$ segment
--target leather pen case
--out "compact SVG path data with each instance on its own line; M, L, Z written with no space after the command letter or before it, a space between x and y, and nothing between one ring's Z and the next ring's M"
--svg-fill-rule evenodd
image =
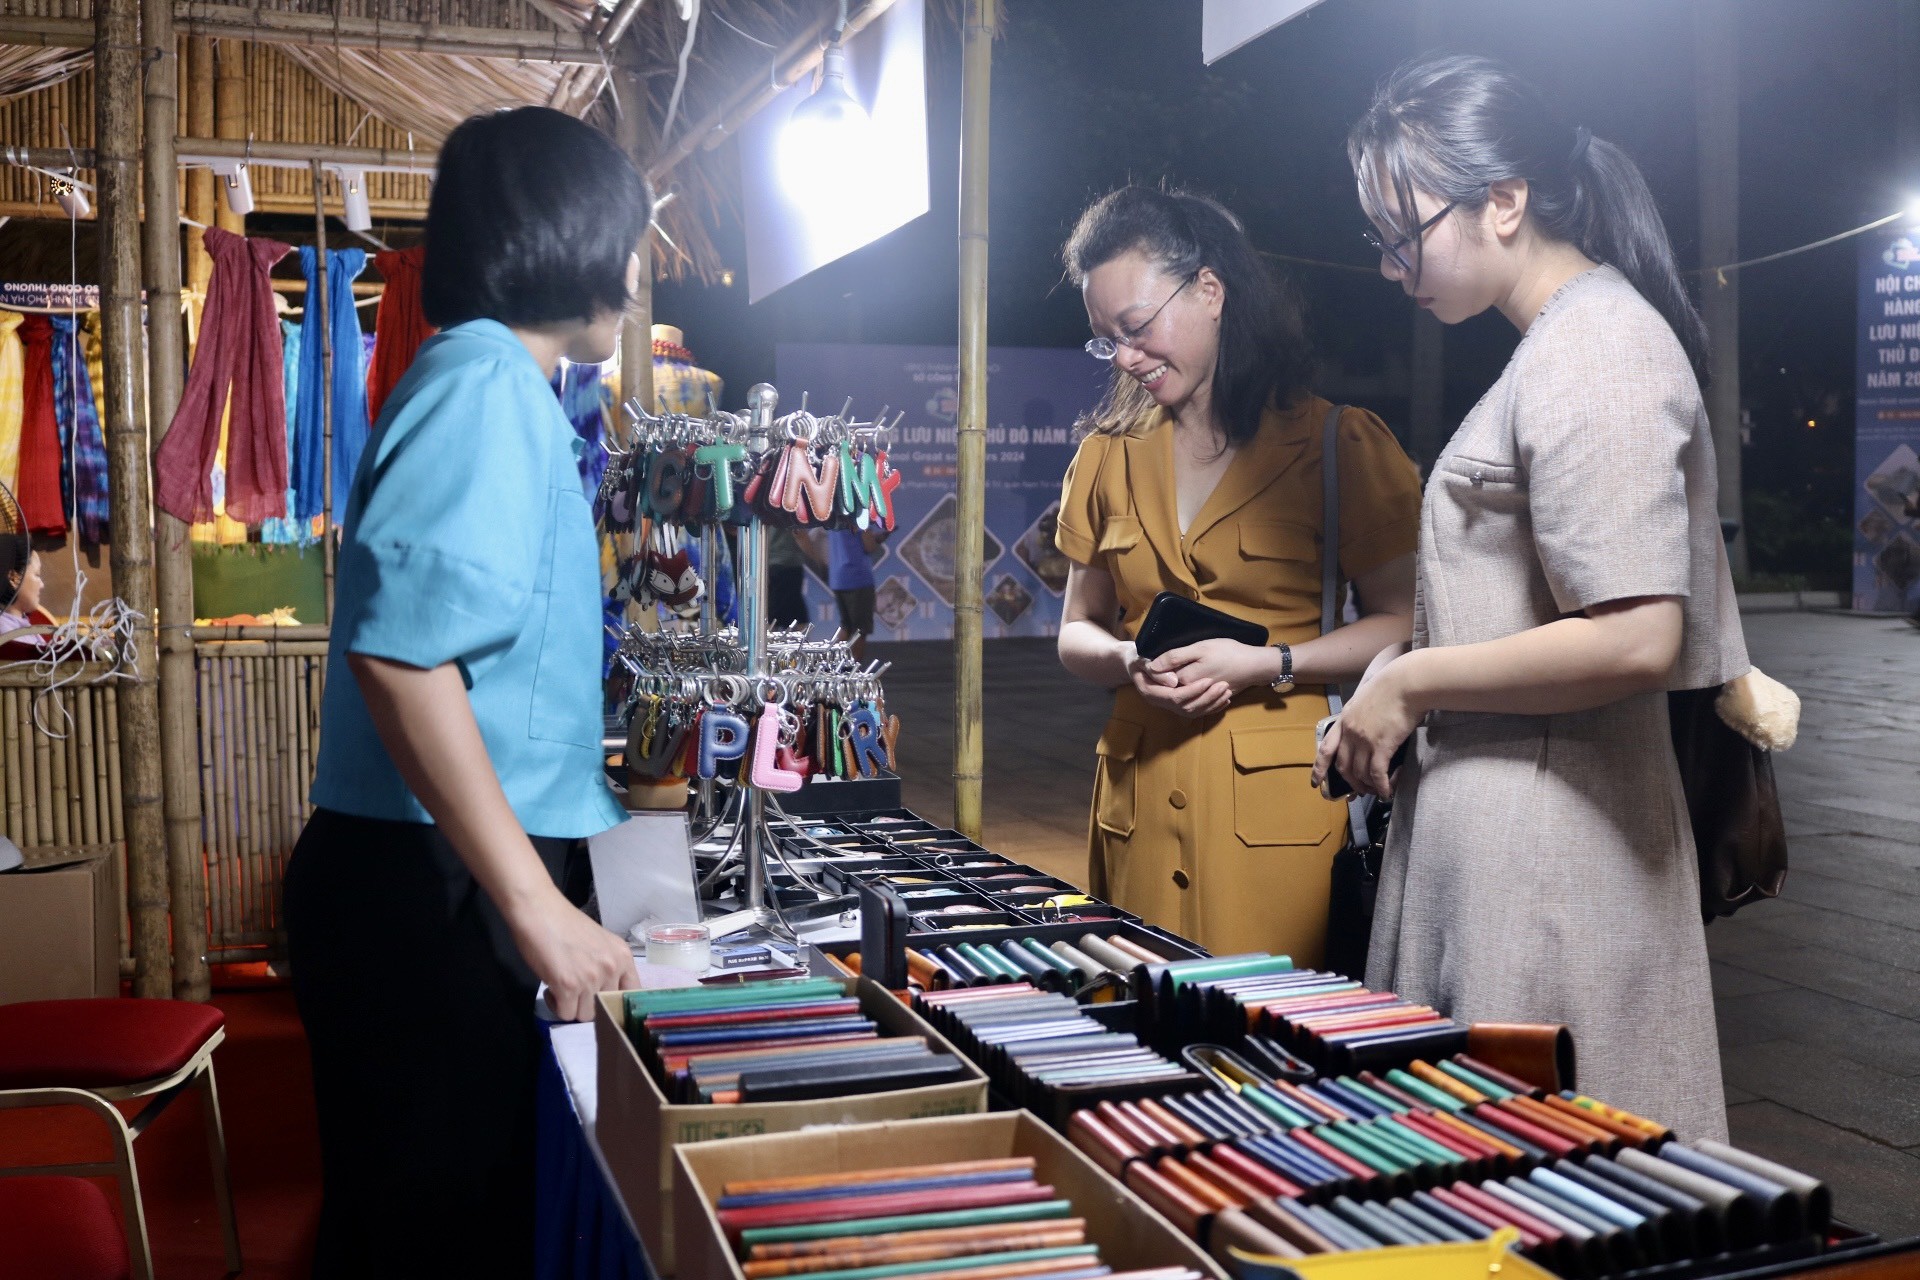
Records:
M1613 1158L1620 1167L1666 1184L1704 1202L1717 1221L1726 1246L1736 1250L1764 1243L1770 1232L1756 1201L1743 1190L1638 1149L1626 1148Z
M847 1194L830 1200L717 1212L718 1221L731 1238L750 1228L853 1221L861 1219L988 1208L1052 1200L1056 1193L1051 1186L1028 1183L985 1186L929 1193L861 1195L851 1188Z
M741 1190L726 1187L716 1203L716 1209L725 1210L830 1200L852 1194L881 1195L1000 1184L1032 1183L1032 1170L1020 1168L990 1169L919 1173L909 1169L893 1170L903 1176L879 1180L848 1183L823 1182L817 1185L761 1190Z
M1464 1051L1476 1060L1505 1072L1537 1088L1552 1092L1575 1087L1575 1050L1571 1032L1566 1026L1557 1024L1475 1023L1469 1027Z
M1785 1187L1800 1201L1807 1232L1823 1233L1832 1223L1832 1195L1826 1184L1817 1178L1711 1139L1702 1139L1694 1145L1698 1153Z
M747 1280L773 1280L777 1277L805 1275L833 1269L859 1269L915 1263L953 1263L949 1260L1085 1245L1084 1225L1076 1228L1036 1229L1023 1233L1009 1234L1002 1232L980 1239L917 1240L910 1237L860 1237L842 1241L835 1249L817 1254L794 1254L779 1258L751 1259L741 1264Z

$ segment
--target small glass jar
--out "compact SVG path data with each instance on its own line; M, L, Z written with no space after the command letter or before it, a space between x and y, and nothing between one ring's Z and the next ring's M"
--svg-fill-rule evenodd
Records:
M652 925L646 929L646 959L649 964L704 973L711 965L711 933L704 924L669 924Z

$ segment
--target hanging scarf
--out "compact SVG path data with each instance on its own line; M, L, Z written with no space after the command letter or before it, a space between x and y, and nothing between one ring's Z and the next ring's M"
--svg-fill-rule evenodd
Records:
M376 421L386 399L412 363L421 344L436 331L425 319L421 305L421 271L425 253L424 244L401 250L381 252L374 256L374 264L385 283L376 318L376 343L367 382L368 417Z
M51 350L55 411L63 460L60 472L63 508L83 543L101 545L109 540L109 488L107 455L92 382L81 346L79 328L73 316L54 316Z
M562 360L556 369L551 382L563 413L583 443L583 447L576 451L576 464L586 493L590 499L598 490L609 460L605 442L605 420L606 406L601 365L571 364Z
M24 365L23 418L16 497L30 532L64 536L67 528L60 478L62 468L59 430L55 410L55 392L52 366L53 324L46 315L28 315L20 326Z
M203 239L213 267L200 337L178 412L155 454L155 492L157 506L189 524L211 520L215 510L211 474L220 443L223 414L228 417L225 514L246 524L284 514L287 463L284 444L284 397L280 339L268 271L291 247L269 239L249 239L209 227Z
M362 336L351 285L365 267L366 253L356 249L329 251L327 267L327 311L333 360L332 407L332 522L340 522L360 456L369 434ZM302 318L300 383L293 485L299 497L298 517L309 518L320 513L324 503L323 467L325 408L321 391L325 378L326 341L322 335L318 294L318 254L305 246L300 251L308 286L308 301Z
M297 456L296 433L300 364L300 328L284 319L281 323L283 342L283 367L285 372L286 432L290 459ZM287 517L267 520L261 525L261 542L309 546L317 540L311 519L301 519L297 514L299 507L297 490L293 487L291 475L286 500Z
M17 488L22 427L24 416L24 360L22 343L18 331L24 316L17 312L0 311L0 484L10 492Z

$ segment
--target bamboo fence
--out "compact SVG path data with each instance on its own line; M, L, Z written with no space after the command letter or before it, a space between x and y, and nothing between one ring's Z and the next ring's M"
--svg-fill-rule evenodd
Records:
M195 643L196 723L210 959L217 961L274 958L285 954L280 890L288 857L310 812L306 797L317 755L326 645L319 628L298 628L299 639L200 639ZM19 670L0 673L0 830L21 847L30 864L81 851L112 852L124 894L125 835L122 823L118 694L114 683L95 683L107 669L82 665L62 672L76 681L56 692L46 692L44 679ZM120 939L123 968L131 965L130 937L123 908Z

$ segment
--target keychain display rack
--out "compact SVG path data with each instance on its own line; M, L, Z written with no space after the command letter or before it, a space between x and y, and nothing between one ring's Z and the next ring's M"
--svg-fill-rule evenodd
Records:
M704 417L649 413L636 401L628 401L629 448L611 459L596 505L607 528L636 534L634 561L623 569L622 584L643 607L687 591L686 567L671 546L678 531L698 531L708 579L716 580L723 528L737 528L736 594L739 626L721 626L710 589L701 602L698 633L624 629L615 657L615 678L627 685L620 716L627 735L629 767L658 776L680 774L700 781L693 843L724 839L724 853L699 884L704 898L739 874L741 908L777 937L794 937L768 882L770 862L825 900L837 895L791 864L769 828L770 818L784 819L776 796L799 790L824 752L849 776L873 776L890 766L899 721L885 712L881 664L859 665L845 639L812 639L805 630L773 630L767 612L767 536L771 523L827 528L892 528L891 495L900 479L887 462L896 423L855 421L848 406L826 419L800 410L777 418L778 392L764 382L749 390L747 413L716 412Z

